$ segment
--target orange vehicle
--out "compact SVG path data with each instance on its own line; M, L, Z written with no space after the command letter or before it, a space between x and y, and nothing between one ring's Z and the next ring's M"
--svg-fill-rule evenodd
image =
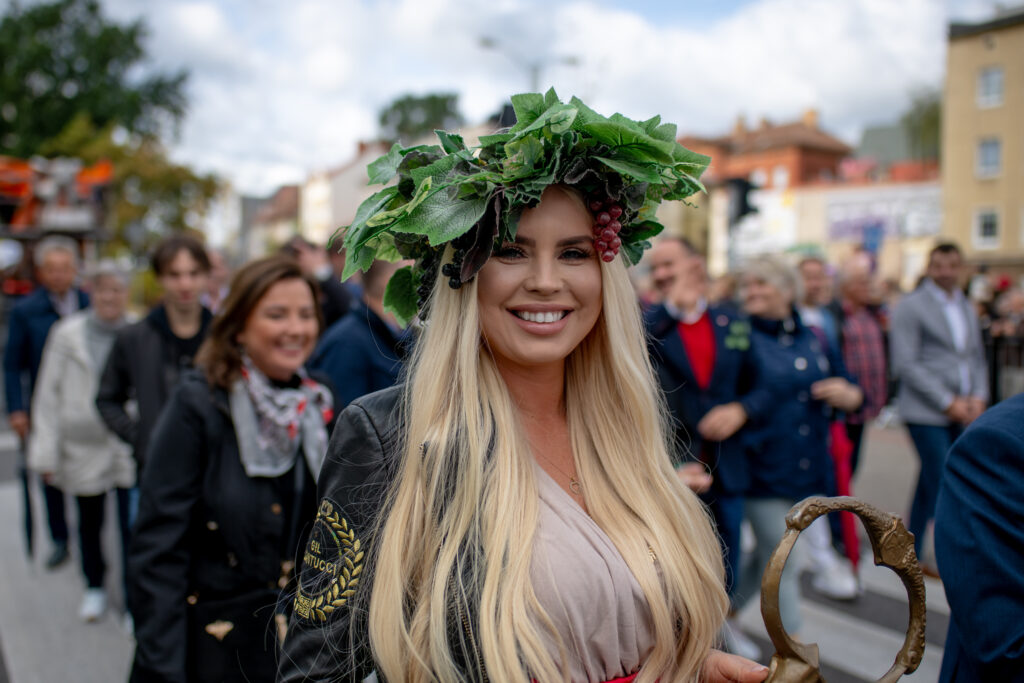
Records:
M80 160L67 158L26 160L0 156L0 229L9 236L16 236L21 233L41 232L50 230L71 231L90 231L103 224L105 217L105 192L113 177L113 165L105 160L86 167Z

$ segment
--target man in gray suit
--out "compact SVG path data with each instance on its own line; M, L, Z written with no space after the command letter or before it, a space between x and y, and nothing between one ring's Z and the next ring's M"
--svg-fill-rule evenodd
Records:
M933 518L946 455L950 447L965 427L984 411L988 398L987 370L977 314L959 288L962 271L962 255L956 244L947 243L936 246L930 253L926 277L915 291L902 299L893 313L890 332L890 352L893 371L899 382L898 409L918 453L921 466L907 527L915 538L915 548L920 558L924 534ZM928 574L935 570L930 567L923 567Z

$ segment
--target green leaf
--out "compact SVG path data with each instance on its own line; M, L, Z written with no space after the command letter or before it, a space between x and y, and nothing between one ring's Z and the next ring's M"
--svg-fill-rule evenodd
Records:
M656 114L653 118L638 123L646 134L653 136L654 132L661 123L661 116Z
M534 119L531 124L517 131L513 140L521 139L530 133L548 127L552 134L559 134L569 130L576 115L576 109L572 106L559 103L553 106Z
M552 86L544 95L544 105L549 108L556 104L560 104L560 101L556 92Z
M346 264L342 276L342 280L347 279L357 272L369 269L375 259L375 249L369 245L364 245L355 249L349 250L346 255Z
M585 126L584 130L599 141L612 146L621 147L642 153L654 161L665 164L675 161L673 154L674 146L670 143L655 139L630 127L616 122L611 121L590 123Z
M407 326L417 314L417 296L416 292L418 279L411 266L406 266L393 273L386 287L383 299L383 308L394 315L398 323L403 327Z
M677 135L677 128L675 124L666 123L659 126L649 133L653 138L667 142L675 143Z
M486 147L502 145L513 139L515 134L506 132L497 134L482 136L479 139L479 143L481 147Z
M533 173L538 162L544 155L544 144L534 136L528 136L510 142L505 145L506 159L503 178L508 181Z
M622 243L622 252L627 261L627 265L633 266L640 262L644 250L650 248L650 244L647 240L638 242Z
M460 157L456 155L448 155L438 159L427 165L411 170L410 175L418 189L427 178L433 179L436 182L449 173L460 160Z
M369 178L369 184L385 184L391 180L396 174L403 157L401 146L396 142L388 152L369 164L367 169Z
M344 232L343 244L348 251L352 253L360 248L376 234L386 229L386 225L382 226L375 230L368 223L369 219L374 216L394 199L398 193L397 187L391 186L372 195L361 203L352 222L349 226L341 228L339 232ZM350 277L357 270L348 266L354 259L347 259L343 279Z
M367 222L367 226L371 227L386 226L393 224L396 220L405 216L428 197L432 192L432 178L428 177L421 184L417 189L416 193L412 199L391 209L381 211L372 217Z
M467 149L466 145L462 136L442 130L436 130L435 133L440 141L443 149L449 154L453 154L459 151L463 151Z
M516 115L517 121L516 125L511 128L511 132L516 133L530 124L546 110L544 98L540 93L525 93L511 96L512 105Z
M607 122L606 118L599 114L589 107L578 98L574 96L570 101L570 105L577 109L577 116L573 123L573 129L579 132L584 131L586 125L591 123L602 122Z
M390 227L391 231L425 235L432 246L437 246L463 234L479 221L487 205L488 197L479 197L452 202L445 191L435 191L412 211L398 220Z
M595 157L600 161L607 166L621 174L629 176L643 182L656 183L662 183L663 179L660 174L658 167L649 165L640 164L626 160L619 160L602 157Z
M702 174L709 164L712 159L708 156L700 154L686 148L680 144L676 143L673 150L673 158L676 165L685 165L688 173L696 178Z
M629 241L632 242L647 240L659 234L664 230L664 226L659 222L652 220L646 220L638 223L634 223L628 226L628 232L626 236Z
M393 234L386 232L382 232L367 242L367 247L373 248L376 260L382 260L394 263L404 258L397 248Z

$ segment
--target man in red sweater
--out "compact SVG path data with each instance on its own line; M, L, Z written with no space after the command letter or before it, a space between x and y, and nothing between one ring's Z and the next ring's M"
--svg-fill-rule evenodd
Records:
M738 432L756 410L756 404L745 399L754 382L756 373L750 354L750 326L746 320L725 309L710 306L706 300L707 278L702 258L684 238L665 237L651 249L652 278L664 301L647 312L646 322L650 338L650 353L674 423L676 466L682 480L699 492L712 512L722 541L727 573L727 588L732 592L739 563L743 497L750 481L747 460ZM737 654L757 659L756 646L734 630L724 633L729 648Z

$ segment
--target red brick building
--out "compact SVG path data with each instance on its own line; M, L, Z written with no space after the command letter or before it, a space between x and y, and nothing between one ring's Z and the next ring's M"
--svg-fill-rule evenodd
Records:
M808 110L799 121L775 125L763 118L757 128L747 128L743 117L739 118L731 134L717 138L683 137L678 142L692 150L712 157L712 163L702 179L710 186L729 178L744 178L763 189L779 189L832 181L838 178L840 161L852 151L849 146L819 128L817 111Z

